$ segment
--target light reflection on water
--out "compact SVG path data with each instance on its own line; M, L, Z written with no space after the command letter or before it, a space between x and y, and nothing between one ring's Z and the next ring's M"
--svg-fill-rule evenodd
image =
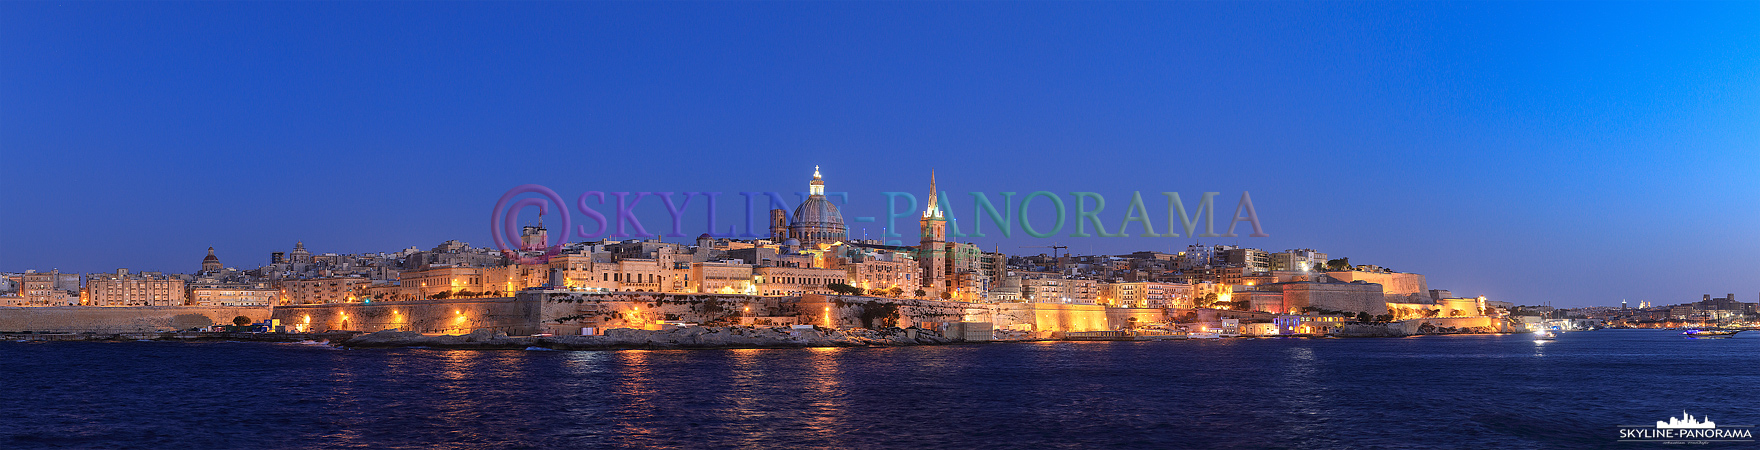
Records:
M807 367L803 368L808 375L805 383L808 390L804 396L807 415L805 419L806 428L816 438L830 441L835 438L841 427L841 401L843 394L840 387L842 375L839 368L842 361L841 353L847 350L840 348L813 348L808 350Z
M615 439L631 442L642 442L651 438L655 431L648 426L655 419L655 391L653 387L653 370L648 363L655 356L653 351L643 350L632 350L613 353L611 359L617 363L618 369L612 389L608 394L611 398L616 399L615 408L610 412L615 419L612 432Z

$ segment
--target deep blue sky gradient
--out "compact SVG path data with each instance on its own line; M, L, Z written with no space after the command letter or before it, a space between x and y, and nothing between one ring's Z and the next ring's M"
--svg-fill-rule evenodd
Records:
M302 239L312 251L348 253L430 247L448 238L489 246L488 211L507 188L538 182L572 199L583 191L799 191L819 164L831 190L852 193L845 217L884 215L883 191L925 192L933 168L965 225L973 220L966 191L1060 192L1095 191L1108 196L1102 219L1116 228L1131 191L1144 191L1157 227L1167 226L1160 191L1222 192L1218 207L1226 216L1242 190L1251 192L1269 237L1204 240L1276 250L1309 247L1364 263L1427 274L1432 287L1526 304L1615 305L1622 299L1677 303L1708 293L1760 300L1760 207L1760 3L1359 3L975 2L965 3L67 2L3 2L0 19L0 271L196 270L208 245L229 265L253 268ZM1084 254L1183 249L1191 238L995 238L970 239L1015 254L1056 241ZM664 211L651 198L641 205L649 229L667 229ZM738 196L727 194L720 221L739 222ZM700 198L685 231L702 232Z

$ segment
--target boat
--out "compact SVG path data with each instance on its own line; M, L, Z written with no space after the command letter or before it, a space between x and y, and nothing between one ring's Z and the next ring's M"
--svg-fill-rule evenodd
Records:
M1555 340L1557 335L1549 330L1540 330L1535 333L1535 340Z
M1214 332L1198 332L1194 333L1190 333L1188 336L1189 339L1220 339L1221 337L1218 333Z
M1161 330L1140 330L1135 333L1134 340L1143 341L1178 340L1182 340L1190 338L1186 332L1172 332Z
M1732 337L1742 330L1703 329L1690 329L1681 333L1686 337L1698 339L1704 339L1727 338Z

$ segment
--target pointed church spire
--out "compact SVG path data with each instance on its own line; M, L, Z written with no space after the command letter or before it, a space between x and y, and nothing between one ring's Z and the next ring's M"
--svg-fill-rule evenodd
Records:
M931 175L931 188L927 205L923 213L923 217L928 218L942 218L944 215L938 205L938 193L936 183L935 174L932 168Z

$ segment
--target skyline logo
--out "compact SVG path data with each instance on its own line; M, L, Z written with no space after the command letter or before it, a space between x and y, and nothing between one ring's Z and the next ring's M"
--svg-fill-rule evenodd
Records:
M1683 410L1681 418L1670 417L1668 421L1657 421L1656 429L1703 429L1716 428L1715 424L1707 417L1702 420L1696 419Z
M1620 425L1618 442L1652 442L1670 445L1698 445L1713 442L1754 442L1752 434L1753 425L1731 425L1720 427L1707 416L1696 417L1683 410L1681 416L1656 421L1654 426L1630 425Z

